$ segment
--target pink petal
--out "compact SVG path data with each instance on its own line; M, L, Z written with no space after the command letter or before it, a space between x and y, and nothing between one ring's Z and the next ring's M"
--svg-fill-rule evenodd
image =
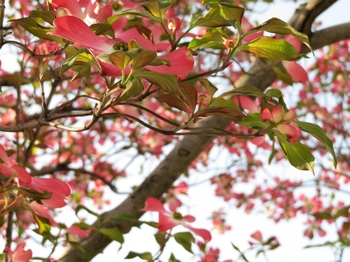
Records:
M163 203L159 200L157 199L152 197L148 197L145 202L145 207L142 209L140 210L145 211L153 211L161 213L169 213L164 207Z
M92 228L90 228L86 230L84 230L79 227L75 225L72 226L66 229L66 231L72 234L77 235L80 237L84 238L88 237L89 233L91 232Z
M296 127L292 125L289 123L282 123L278 125L277 128L279 131L289 137L299 137L297 136L301 133L299 132L298 131L298 127Z
M71 190L68 184L64 182L54 178L38 178L34 177L33 176L31 185L29 186L39 192L43 192L45 191L53 193L59 195L66 196L70 195Z
M41 201L43 205L49 208L60 208L66 206L68 201L66 197L64 195L60 195L52 193L51 197L48 199L42 199Z
M212 239L211 234L208 230L204 229L200 229L194 228L190 226L186 225L183 225L187 228L199 236L202 237L205 242L208 242Z
M11 166L11 164L7 154L6 151L2 145L0 145L0 159L3 160L3 161L6 165Z
M182 205L181 201L176 198L172 197L174 198L172 198L168 200L167 201L167 202L169 206L169 208L171 212L175 212L178 207L182 206Z
M36 202L31 202L29 205L29 206L32 210L33 211L40 216L45 218L49 220L51 226L56 226L57 224L57 223L51 216L48 212L48 210L41 205Z
M18 176L19 181L26 184L30 184L32 180L32 178L28 172L27 172L25 168L18 166L13 166L12 169L15 170Z
M259 231L254 232L252 235L251 233L251 237L255 239L260 242L262 242L263 241L261 232Z
M295 112L292 110L288 110L285 114L283 119L286 120L294 120L295 118Z
M183 217L183 221L188 222L190 223L195 221L195 217L190 215L187 215Z
M83 21L76 17L70 16L66 16L62 17L59 17L54 20L54 24L55 28L49 33L53 35L59 36L68 40L79 44L85 47L90 48L98 52L103 53L112 53L114 50L112 45L108 44L100 37L95 34Z
M256 104L256 100L252 100L252 99L245 96L235 96L233 99L233 101L237 106L242 107L242 108L247 110L251 113L256 113L260 112L260 107Z
M306 73L305 69L301 66L295 61L282 61L283 66L291 77L294 82L306 83L309 81L307 71Z
M301 41L296 37L292 35L286 35L284 36L284 40L285 40L294 46L297 52L300 52L301 50L302 44L301 46Z
M32 257L32 251L29 249L25 251L24 250L25 244L27 243L23 242L22 243L18 245L13 253L12 260L12 262L28 262Z
M186 47L182 47L182 48L176 50L170 53L160 57L167 60L169 60L170 64L169 66L165 65L155 66L146 66L146 69L156 72L174 75L184 75L191 72L193 68L194 65L194 61L191 53Z
M15 174L16 173L15 170L8 166L4 164L0 164L0 172L2 175L11 176Z
M274 122L274 120L271 114L271 113L268 108L266 108L261 112L261 116L260 117L262 121L267 121L265 120L272 122Z
M172 217L168 216L163 213L159 213L159 215L158 228L159 232L165 232L167 230L171 229L176 226L180 224L180 223L173 220Z
M83 18L83 16L80 5L78 3L76 0L69 0L71 1L63 0L52 0L52 2L51 3L54 8L57 9L61 7L65 9L70 15L80 18Z
M282 120L284 116L284 111L281 105L278 105L272 109L271 114L273 118L274 121L272 122L276 123Z
M136 29L137 28L132 28L122 32L119 32L116 36L126 42L131 42L129 41L134 40L142 46L140 47L142 47L149 50L156 51L154 46L152 42L146 38L140 35Z

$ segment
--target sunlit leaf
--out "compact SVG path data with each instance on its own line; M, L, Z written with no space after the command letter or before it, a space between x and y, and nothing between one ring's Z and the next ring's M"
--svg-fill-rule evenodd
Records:
M166 92L175 94L179 93L179 89L177 79L177 77L173 75L169 75L155 72L146 70L140 70L135 73L134 76L145 79L156 86L157 86Z
M260 57L269 59L274 60L286 60L290 61L303 57L296 50L293 45L282 39L275 39L265 36L259 38L250 42L244 44L237 49L237 51L242 51L252 53Z
M110 62L111 62L115 65L122 70L124 70L132 59L131 57L127 55L124 51L118 50L110 54L109 58Z

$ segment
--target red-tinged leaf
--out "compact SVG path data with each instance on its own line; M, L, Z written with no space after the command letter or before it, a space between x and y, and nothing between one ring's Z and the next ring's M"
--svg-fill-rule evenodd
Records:
M123 235L117 227L113 227L115 228L100 228L97 230L105 236L112 240L116 241L122 244L124 243L124 239Z
M157 56L156 52L148 50L142 49L133 49L125 53L129 54L127 55L133 58L131 62L132 69L134 70L138 70L144 68L145 66L150 64L152 60L154 60Z
M322 128L315 124L301 121L292 121L292 123L298 126L301 130L310 134L311 135L324 145L328 151L332 154L334 162L334 167L338 166L337 165L337 158L336 154L334 150L333 143L328 137L325 132Z
M192 113L195 110L197 103L198 94L196 88L192 85L188 83L184 82L180 82L179 85L183 92L182 93L186 96L182 96L181 98L184 103L186 103L187 106L192 109Z
M282 64L283 66L291 77L294 83L295 82L299 82L304 84L308 82L309 81L307 73L304 68L294 61L282 61Z
M161 102L165 103L171 107L173 107L185 112L188 113L188 110L185 104L176 96L172 94L163 94L157 97L157 99Z
M142 253L138 253L131 251L130 251L128 255L124 258L127 259L131 259L137 257L141 258L142 259L148 261L153 261L152 258L152 257L151 253L147 252Z
M196 242L195 241L195 239L193 236L190 232L180 232L173 235L174 239L175 237L176 242L183 246L185 250L186 250L191 253L193 253L192 250L192 243Z
M309 41L307 35L304 34L297 31L287 23L277 18L272 18L260 25L248 31L244 36L247 36L256 32L262 31L266 31L272 33L280 34L283 35L288 34L292 35L296 37L301 41L311 50L312 50L310 44L309 46Z
M160 88L164 91L170 93L177 94L179 93L179 89L177 79L177 77L173 75L168 75L160 73L158 73L146 70L140 70L135 73L134 76L138 76L137 77L146 79L149 82Z
M134 26L140 35L141 35L149 40L153 43L153 34L152 30L151 30L148 28L144 26L135 24Z
M295 60L302 57L295 49L293 45L290 44L286 41L282 39L275 39L265 36L264 36L252 41L244 44L237 49L237 51L241 51L245 52L252 53L260 57L269 59L274 60L286 60L290 61Z
M132 59L131 57L127 55L124 51L119 50L109 55L109 61L113 63L115 65L122 70L124 70Z

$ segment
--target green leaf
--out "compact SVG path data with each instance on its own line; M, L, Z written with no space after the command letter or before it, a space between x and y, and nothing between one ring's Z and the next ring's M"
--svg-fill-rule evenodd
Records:
M75 214L78 215L79 211L84 210L93 215L97 217L101 216L100 215L94 212L86 207L82 205L78 205L75 209Z
M49 24L53 25L53 22L56 17L53 12L49 11L40 10L34 10L30 12L29 17L32 18L38 18L44 21L49 23Z
M215 30L211 31L208 31L203 37L199 37L193 38L190 42L188 46L189 49L195 50L199 48L206 48L219 49L224 50L222 49L227 49L224 43L226 39L218 32Z
M38 215L34 212L31 212L35 221L38 226L38 233L43 235L47 233L50 233L51 228L50 221L46 218Z
M150 252L138 253L131 251L130 251L128 255L124 258L127 259L131 259L137 257L138 257L147 261L153 261L153 260L152 256Z
M151 1L144 3L139 4L146 9L149 13L158 18L162 19L164 15L165 12L173 5L174 1L175 0L151 0Z
M241 95L248 96L263 97L266 95L261 90L256 87L249 85L245 85L238 88L236 88L230 91L226 92L219 96L219 97L234 96Z
M141 82L141 80L136 77L133 77L131 81L130 79L126 84L126 87L116 99L114 104L116 104L122 101L124 101L130 98L138 96L143 92L144 88Z
M336 169L337 163L337 159L336 154L333 147L333 142L328 138L326 134L322 128L315 124L301 121L292 121L292 123L298 126L303 131L308 133L314 137L323 144L332 155L334 160L334 166Z
M101 70L100 66L99 64L95 58L90 52L89 50L83 49L79 50L73 55L72 56L73 49L68 49L68 54L70 54L71 56L66 60L61 69L60 74L63 74L74 66L79 66L78 69L80 70L84 67L91 68L89 67L93 66L97 67L100 72ZM78 71L81 75L81 72L77 70L75 71Z
M244 44L237 48L237 51L240 51L252 53L260 57L269 59L274 60L285 60L290 61L295 60L303 56L296 51L293 45L282 39L275 39L265 36L256 39L250 42Z
M311 50L312 50L310 44L309 46L309 41L307 35L304 34L297 31L287 23L277 18L273 18L256 27L248 31L244 36L247 36L256 32L262 31L266 31L271 33L282 34L280 35L290 34L296 37L301 41Z
M215 27L230 26L230 22L229 24L223 17L221 12L222 8L218 5L212 5L209 10L204 16L205 17L196 16L192 16L190 22L191 29L197 26L208 27Z
M51 32L52 28L47 28L37 23L34 18L20 18L22 19L11 20L11 22L15 22L15 23L20 25L21 26L27 31L39 38L52 41L59 43L63 45L64 43L62 39L60 37L47 34L47 33Z
M245 256L243 252L235 245L231 242L231 244L235 250L239 252L240 254L240 255L245 262L249 262L247 258Z
M350 206L345 206L347 207L344 207L338 210L334 216L335 220L336 219L342 216L347 214L350 207Z
M146 79L149 82L160 88L164 91L170 93L177 94L179 93L179 89L177 79L178 78L174 75L169 75L155 72L147 70L140 70L135 73L134 76L138 76L137 77Z
M169 258L168 262L182 262L179 260L177 260L173 254L172 252Z
M275 66L273 67L272 68L274 72L275 72L278 79L289 85L293 85L293 81L290 75L284 70L276 66Z
M193 243L195 242L195 238L193 236L190 232L180 232L173 235L173 236L178 243L184 247L188 252L193 253L191 248L192 244Z
M166 240L166 232L158 232L158 233L154 235L156 240L160 247L161 247L165 246Z
M332 214L328 211L323 211L325 212L317 212L313 213L313 216L319 219L329 220L334 218L333 217Z
M266 122L262 121L260 117L260 113L252 113L247 116L242 118L242 120L237 124L241 125L249 127L249 128L261 130L268 128L269 124Z
M123 235L117 227L113 227L115 228L100 228L97 230L105 236L112 240L116 241L122 244L123 242L124 244L124 239Z
M221 14L224 19L231 25L238 29L239 33L241 33L241 23L243 15L245 11L245 9L241 7L237 6L227 3L222 2L221 4L220 2L221 10Z
M274 134L276 135L279 142L283 151L291 165L295 167L300 170L310 170L314 175L314 163L315 159L310 150L307 146L304 145L299 142L294 142L292 143L288 141L287 140L285 135L276 130L273 130Z
M90 257L90 253L84 249L80 243L78 242L67 240L66 240L71 246L85 254L85 255L88 259Z
M206 79L201 79L200 82L203 86L208 92L211 98L212 98L215 93L218 89L217 87L208 80Z
M274 97L278 98L283 97L283 95L281 91L282 90L276 89L270 89L266 91L265 94L268 97Z

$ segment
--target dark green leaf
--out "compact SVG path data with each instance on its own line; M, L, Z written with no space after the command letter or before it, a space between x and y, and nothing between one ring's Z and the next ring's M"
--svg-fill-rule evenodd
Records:
M250 128L261 130L268 128L269 124L266 122L262 121L260 117L260 113L252 113L245 117L243 117L241 121L237 123L240 125L246 126Z
M253 86L249 85L245 85L238 88L236 88L230 91L226 92L219 96L219 97L234 96L240 95L251 96L260 97L264 97L265 95L261 90Z
M157 232L159 233L155 234L155 238L160 247L163 247L165 245L166 241L166 232Z
M123 242L124 244L124 239L123 235L117 227L113 227L115 228L100 228L97 230L105 236L112 240L116 241L122 244Z
M52 25L53 25L53 22L56 17L53 12L41 10L34 10L30 12L29 17L32 18L37 18L41 19L46 22L47 22Z
M86 207L82 205L78 205L75 209L75 213L77 216L80 210L84 210L93 215L97 217L101 216L100 215L94 212Z
M334 218L333 217L331 213L332 212L326 211L322 211L324 212L317 212L313 213L313 216L319 219L329 220Z
M299 142L296 142L292 143L288 141L287 140L285 135L276 130L274 132L277 137L278 140L284 153L292 166L293 166L300 170L310 170L313 174L314 172L314 163L315 159L310 150L307 146L304 145Z
M179 260L177 260L173 254L172 252L169 258L168 262L182 262Z
M337 159L333 146L333 142L328 138L326 134L322 128L315 124L306 122L298 121L293 121L292 120L293 124L297 125L300 129L308 133L314 137L323 144L332 155L334 160L334 167L338 166L337 165Z
M193 16L191 19L191 28L198 26L209 27L215 27L230 26L230 23L229 23L222 17L221 8L219 5L212 5L209 10L204 16L204 17Z
M121 93L116 99L114 104L116 104L122 101L124 101L130 98L132 98L138 96L143 92L144 88L139 78L134 77L134 78L128 81L125 88Z
M191 248L192 244L193 243L195 242L195 238L193 236L190 232L181 232L173 235L176 241L177 242L185 248L188 252L193 253Z
M128 255L124 258L127 259L131 259L137 257L138 257L147 261L153 261L151 253L147 252L142 253L138 253L130 251Z
M240 254L240 255L245 262L249 262L247 258L246 258L244 254L237 246L232 243L231 244L235 250L239 252Z

